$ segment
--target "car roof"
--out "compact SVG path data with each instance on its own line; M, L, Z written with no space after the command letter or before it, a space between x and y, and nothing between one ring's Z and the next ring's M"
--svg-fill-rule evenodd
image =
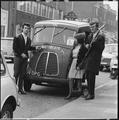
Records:
M68 20L43 20L45 21L40 21L36 23L34 27L37 27L45 25L48 26L55 26L66 27L74 29L77 29L83 27L89 27L89 23L85 22L81 22Z

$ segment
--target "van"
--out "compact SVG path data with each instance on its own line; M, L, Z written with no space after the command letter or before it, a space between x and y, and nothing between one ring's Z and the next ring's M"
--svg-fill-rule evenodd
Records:
M73 47L74 43L74 36L78 31L80 28L80 31L84 32L89 33L91 32L89 23L83 22L74 21L62 20L44 20L46 21L41 21L36 23L34 26L34 33L32 41L32 46L36 46L36 50L30 52L30 56L29 61L27 68L27 73L26 78L24 84L24 89L27 91L29 91L32 85L32 84L43 85L59 85L63 86L64 85L68 85L68 79L67 77L70 60L71 51Z

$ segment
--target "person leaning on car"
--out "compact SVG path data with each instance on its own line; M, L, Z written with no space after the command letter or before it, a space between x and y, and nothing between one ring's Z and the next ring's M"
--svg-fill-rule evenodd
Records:
M97 74L98 76L99 72L99 68L101 60L102 52L104 50L105 44L105 37L103 33L101 31L96 38L94 42L92 42L92 45L91 46L89 55L87 57L85 67L87 81L88 89L88 94L85 99L87 100L94 99L95 97L95 79ZM96 35L96 34L98 30L99 24L98 19L94 18L96 19L93 19L91 23L90 22L91 29L93 36L91 37L93 41L93 37ZM86 45L89 46L90 46L90 44Z
M16 85L18 82L18 92L22 94L26 94L26 93L23 89L23 81L25 76L27 64L28 56L28 50L35 50L35 47L31 47L31 41L29 37L28 38L28 34L30 30L30 25L26 23L25 22L22 26L22 33L19 35L15 37L14 38L13 43L14 59L14 76L16 81Z

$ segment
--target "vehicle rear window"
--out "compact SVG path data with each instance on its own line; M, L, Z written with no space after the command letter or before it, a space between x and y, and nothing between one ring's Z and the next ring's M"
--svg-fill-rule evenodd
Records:
M48 42L48 43L52 41L52 38L54 27L39 27L37 28L36 28L34 33L33 44L36 44L40 42Z

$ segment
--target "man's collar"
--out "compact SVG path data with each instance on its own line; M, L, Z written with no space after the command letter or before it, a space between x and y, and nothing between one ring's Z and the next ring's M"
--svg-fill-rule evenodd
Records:
M25 35L22 31L22 35L25 37L27 37L27 35Z

